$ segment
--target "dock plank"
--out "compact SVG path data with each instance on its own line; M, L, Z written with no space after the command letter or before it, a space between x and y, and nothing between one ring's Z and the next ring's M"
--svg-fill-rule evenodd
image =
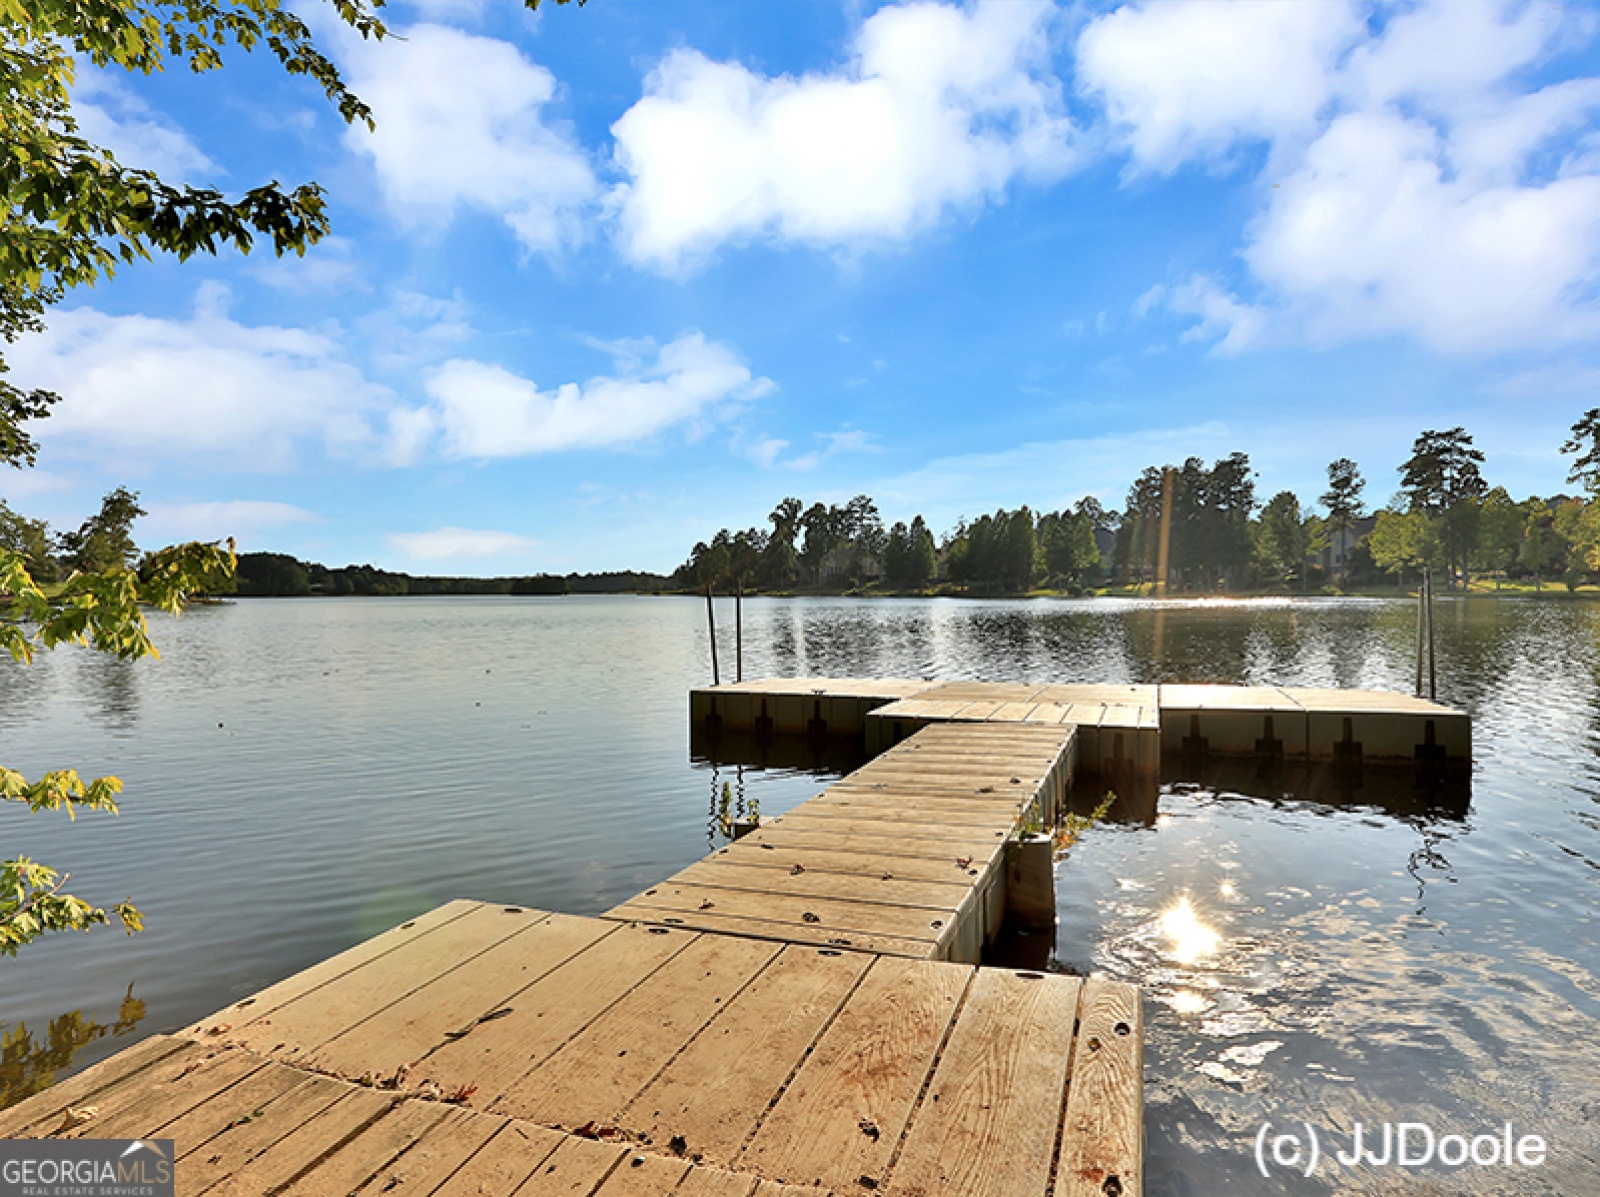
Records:
M658 1071L740 991L775 958L781 948L768 942L722 936L702 936L566 1043L544 1063L512 1085L491 1107L497 1112L550 1125L574 1128L590 1122L613 1124L619 1112L654 1078Z
M363 941L280 982L235 1003L189 1027L183 1033L193 1036L200 1036L210 1027L225 1023L233 1027L243 1027L270 1014L283 1005L393 951L419 940L462 917L480 905L472 901L457 900L428 911L370 939Z
M299 1082L256 1110L221 1102L207 1103L206 1112L215 1119L216 1131L195 1149L180 1155L175 1171L183 1193L202 1194L229 1180L342 1098L349 1095L351 1087L340 1082L299 1073Z
M377 1122L391 1110L395 1100L393 1096L365 1090L345 1091L330 1104L261 1153L227 1174L221 1181L205 1191L211 1197L252 1197L280 1190L314 1169L318 1161Z
M851 1192L860 1191L862 1177L879 1188L961 998L974 971L966 966L929 964L885 957L878 959L815 1047L740 1156L740 1167L784 1183L815 1184Z
M511 1121L494 1120L500 1124L494 1127L490 1136L430 1193L430 1197L511 1197L557 1151L566 1143L567 1137L552 1129ZM418 1192L430 1192L419 1187Z
M401 1197L421 1197L432 1194L506 1125L504 1120L449 1105L443 1118L422 1138L413 1143L398 1156L385 1163L355 1192L361 1197L377 1197L381 1194L395 1194ZM541 1128L526 1128L548 1138L548 1150L553 1150L560 1137L558 1133ZM312 1186L308 1180L305 1190L308 1197L329 1192Z
M509 1014L477 1025L460 1038L451 1039L420 1061L409 1080L414 1086L432 1081L449 1092L472 1085L479 1105L490 1105L585 1027L696 940L696 933L678 929L621 926L511 1000Z
M717 889L670 880L662 882L628 904L633 907L654 909L666 918L679 917L685 926L696 926L695 920L704 913L793 925L799 928L815 926L845 933L878 934L898 938L934 942L948 919L948 912L874 902L839 900L814 896L797 897L782 892Z
M830 872L803 866L800 872L776 870L712 857L676 875L684 882L710 887L744 891L778 893L796 897L817 897L856 902L876 902L946 911L959 904L969 887L965 872L954 869L942 870L946 878L939 881L904 879L880 864L879 870L866 874L855 872Z
M975 978L893 1172L890 1190L904 1197L935 1197L947 1193L968 1197L1008 1197L1023 1193L1043 1193L1048 1183L1065 1101L1080 983L1076 978L981 968Z
M1101 1197L1112 1189L1133 1196L1143 1191L1142 1021L1138 988L1096 975L1085 980L1080 1001L1079 1026L1068 1093L1061 1152L1052 1197Z
M314 1052L353 1023L387 1008L410 993L524 929L529 924L549 917L544 913L477 903L448 924L448 934L426 934L412 939L286 1001L263 1016L221 1032L228 1040L268 1054L303 1055ZM207 1032L226 1023L201 1023Z
M551 973L614 929L590 920L561 914L524 927L449 973L427 983L385 1009L341 1032L312 1053L317 1066L351 1077L384 1077L425 1057L431 1051L474 1028L479 1018L503 1010L521 991Z
M848 932L819 924L798 924L727 915L716 910L696 912L694 921L697 930L779 943L796 943L913 958L928 958L930 946L926 939L907 939L876 933ZM601 917L658 926L668 919L674 920L668 926L678 930L683 925L684 916L630 902L614 908Z
M212 1104L223 1094L262 1069L265 1061L243 1052L224 1052L211 1057L191 1060L180 1069L171 1067L150 1070L140 1075L140 1083L108 1095L99 1104L98 1116L83 1124L50 1136L62 1138L98 1138L143 1137L148 1128L163 1126L198 1106Z
M866 972L872 957L859 953L821 950L796 945L787 947L619 1114L619 1124L660 1146L681 1137L687 1151L714 1164L732 1164L757 1121Z
M0 1138L34 1138L47 1136L65 1120L69 1108L92 1106L101 1110L106 1099L120 1089L135 1093L143 1080L142 1074L164 1063L176 1063L180 1069L190 1061L212 1054L188 1041L167 1036L155 1035L0 1112Z
M297 1196L301 1194L354 1194L387 1169L395 1165L406 1152L443 1131L455 1108L441 1103L396 1100L382 1117L360 1134L341 1144L287 1184L283 1192Z
M618 1144L566 1137L550 1155L536 1166L521 1186L513 1190L518 1197L589 1197L619 1166L630 1151Z

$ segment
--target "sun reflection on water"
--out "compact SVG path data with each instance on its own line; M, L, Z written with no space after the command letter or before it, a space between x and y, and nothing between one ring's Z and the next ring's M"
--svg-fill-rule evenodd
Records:
M1193 964L1215 953L1220 946L1221 938L1217 931L1203 923L1195 912L1187 897L1183 897L1160 915L1161 930L1170 942L1170 955L1179 964Z

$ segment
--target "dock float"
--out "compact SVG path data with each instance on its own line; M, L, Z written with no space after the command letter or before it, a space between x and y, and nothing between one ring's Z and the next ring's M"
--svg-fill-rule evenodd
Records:
M1051 684L800 678L760 680L698 689L691 693L691 731L699 741L732 731L768 740L787 735L852 742L862 757L872 756L931 723L1035 724L1076 727L1079 736L1078 765L1086 775L1114 775L1126 769L1153 776L1177 766L1237 758L1329 765L1358 779L1363 770L1411 770L1460 776L1471 771L1471 719L1464 711L1394 692L1268 686Z
M154 1037L0 1114L0 1136L174 1139L179 1194L543 1195L777 1197L867 1194L1080 1197L1140 1193L1142 1186L1142 1028L1137 989L1107 980L992 968L682 928L454 901L171 1035Z

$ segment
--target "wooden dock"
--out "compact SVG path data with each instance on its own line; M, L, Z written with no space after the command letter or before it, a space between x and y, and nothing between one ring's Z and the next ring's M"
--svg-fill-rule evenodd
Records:
M1069 725L946 723L927 727L793 810L607 913L609 917L920 958L979 963L984 946L998 933L1006 907L1005 860L1021 826L1054 827L1072 783L1077 730Z
M881 1193L910 1197L1131 1197L1142 1192L1142 1023L1138 988L1120 982L977 965L1019 887L1053 920L1049 840L1023 834L1055 823L1069 791L1082 737L1104 753L1107 729L1148 734L1138 702L1107 701L1134 722L1001 717L1012 698L966 698L989 708L983 718L927 719L914 707L877 758L794 810L596 919L458 901L421 916L170 1036L157 1036L1 1114L0 1135L174 1139L179 1194L550 1195L729 1197ZM817 735L922 695L923 683L855 683L772 706L786 726ZM1027 705L1075 708L1054 695Z
M864 756L872 756L930 723L994 723L1076 727L1079 767L1085 774L1114 774L1127 770L1155 777L1167 761L1203 761L1209 758L1254 758L1295 763L1326 763L1357 775L1365 768L1465 775L1471 766L1471 722L1466 712L1394 692L1265 686L1044 684L802 678L772 679L697 689L691 694L691 731L702 737L730 730L767 738L794 736L852 740Z
M458 901L375 938L172 1036L156 1036L0 1115L0 1135L174 1139L179 1194L624 1195L942 1194L1070 1197L1141 1192L1141 1023L1137 989L1104 980L999 969Z

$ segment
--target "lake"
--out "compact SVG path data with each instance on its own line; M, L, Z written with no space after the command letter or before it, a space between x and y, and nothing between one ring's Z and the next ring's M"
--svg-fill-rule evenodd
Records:
M163 658L128 665L76 650L44 654L29 669L0 664L0 761L31 776L62 765L124 778L123 814L66 818L0 810L5 856L24 853L73 872L72 890L103 904L131 895L147 917L145 933L55 936L0 964L1 1095L102 1058L148 1033L172 1030L408 917L457 896L593 915L699 858L710 848L716 795L726 779L770 817L817 792L825 777L690 763L686 691L711 675L703 600L619 597L248 600L151 621ZM1469 800L1431 803L1374 786L1335 796L1294 786L1164 786L1153 822L1098 824L1057 869L1059 966L1104 971L1145 986L1148 1194L1389 1191L1600 1192L1600 604L1441 598L1437 615L1440 698L1473 712L1476 759ZM1415 618L1410 603L1380 600L1206 602L757 599L745 602L745 675L820 674L1104 682L1202 681L1403 689L1413 682ZM1442 1133L1538 1133L1550 1146L1544 1166L1520 1173L1329 1167L1292 1185L1257 1173L1252 1142L1263 1122L1347 1136L1354 1123L1424 1122ZM719 609L724 670L732 661L731 603Z

